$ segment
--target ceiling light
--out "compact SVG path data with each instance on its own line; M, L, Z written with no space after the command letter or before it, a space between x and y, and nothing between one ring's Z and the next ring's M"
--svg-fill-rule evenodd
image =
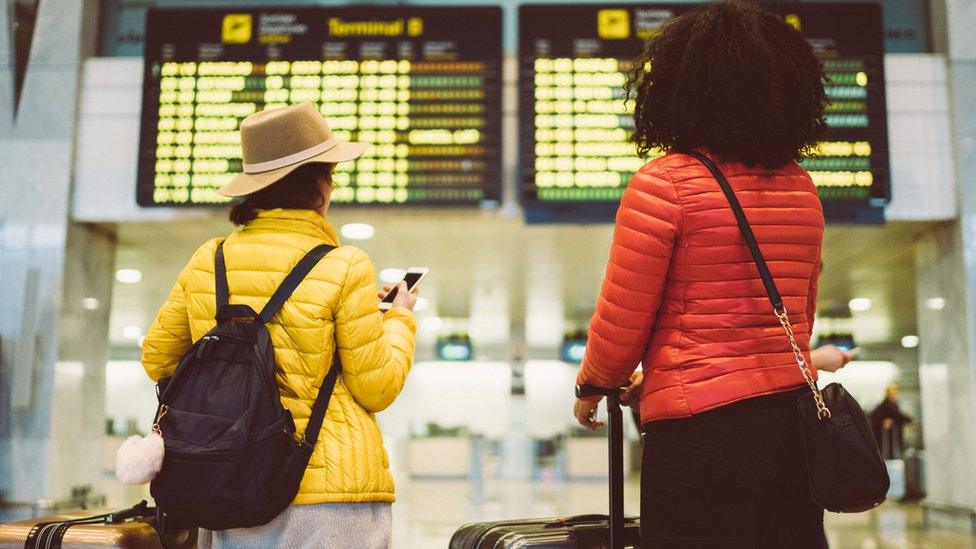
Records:
M414 307L414 311L420 312L427 309L429 305L428 300L422 297L418 297L418 298Z
M121 283L132 284L139 283L142 279L142 272L136 269L121 269L116 272L116 280Z
M122 330L123 337L127 339L138 340L142 335L142 329L138 326L125 326Z
M379 275L381 281L388 284L394 284L402 280L406 274L405 270L397 268L389 268L381 271Z
M907 335L901 338L901 343L903 347L908 348L916 348L919 344L919 337L915 335Z
M100 304L98 298L88 297L82 300L82 307L86 310L94 311L98 309Z
M372 225L364 223L349 223L342 226L340 230L342 236L351 240L367 240L373 237L375 233L375 229Z
M439 317L430 317L423 319L422 323L424 331L429 331L434 332L438 331L442 328L443 324L443 320Z
M944 298L940 297L934 297L926 300L926 305L928 309L935 310L941 310L945 308L946 302Z
M854 298L849 301L849 307L851 311L860 312L869 310L872 306L872 302L870 298L857 297L859 298Z

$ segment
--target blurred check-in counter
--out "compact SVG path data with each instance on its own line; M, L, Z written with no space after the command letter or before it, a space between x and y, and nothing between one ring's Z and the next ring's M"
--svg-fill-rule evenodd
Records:
M526 423L532 437L537 440L561 439L560 476L573 480L604 479L608 474L608 445L605 429L591 434L580 429L572 413L575 397L574 393L577 365L555 360L531 360L526 363L524 372L526 403ZM630 420L630 413L624 412L624 430L626 438L632 441L639 438L636 428ZM625 470L629 470L634 451L631 444L625 444L624 452ZM606 422L606 404L601 404L597 416L600 421Z
M504 362L470 361L456 362L438 361L434 362L419 362L414 365L402 395L388 411L381 414L380 419L384 433L400 440L399 448L405 461L401 466L412 478L438 479L467 478L472 474L472 468L480 468L483 451L482 440L498 440L509 430L511 401L512 367Z
M564 448L565 457L564 462L564 474L567 479L576 480L605 480L609 474L608 464L609 460L606 437L590 436L582 436L580 437L570 437L566 440ZM632 470L633 444L624 444L624 472Z
M469 436L437 436L425 438L410 438L407 443L407 456L408 472L412 478L425 479L448 478L459 479L467 479L471 471L471 454L472 444Z
M575 365L556 360L529 360L524 365L524 400L512 394L512 368L508 363L483 361L419 362L415 364L403 392L391 408L378 416L389 447L394 468L416 479L448 479L479 478L485 474L492 476L493 458L505 462L531 460L540 468L541 456L511 456L512 451L532 454L532 444L507 446L504 442L516 433L551 449L549 459L550 474L559 478L578 479L604 479L608 473L608 463L606 431L591 433L583 431L577 424L572 414L576 369ZM630 441L640 439L629 415L625 412L625 434ZM630 444L625 449L625 466L629 469L632 456L639 455ZM606 409L602 404L597 417L606 422ZM541 477L540 470L531 473Z

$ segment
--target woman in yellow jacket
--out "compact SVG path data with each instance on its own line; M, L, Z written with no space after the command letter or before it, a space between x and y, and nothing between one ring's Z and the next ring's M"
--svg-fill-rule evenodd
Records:
M201 533L201 547L389 547L391 531L391 504L394 500L393 479L374 414L388 407L401 391L413 360L416 324L412 310L417 296L400 286L393 308L384 314L379 311L374 268L365 252L352 246L341 246L323 258L268 325L275 351L277 377L282 403L293 414L298 432L303 432L314 400L332 362L336 346L343 367L318 440L293 505L266 526ZM335 163L356 159L367 147L357 143L337 143L328 126L311 103L257 113L242 121L243 172L220 190L227 196L244 197L231 208L230 219L241 228L223 240L231 303L246 304L259 311L304 253L321 244L339 245L337 234L325 217L330 203L332 169ZM214 254L220 238L201 245L185 267L144 340L142 362L153 381L172 375L177 363L194 342L215 326Z

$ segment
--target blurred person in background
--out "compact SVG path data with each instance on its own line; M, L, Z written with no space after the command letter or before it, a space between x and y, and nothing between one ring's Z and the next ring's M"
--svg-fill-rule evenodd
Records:
M153 381L170 376L183 354L215 325L215 250L223 242L231 304L246 304L259 312L287 275L308 251L324 243L338 247L319 262L268 326L275 352L276 376L283 405L291 412L299 432L305 430L312 404L337 351L342 367L324 423L293 505L275 519L260 527L201 532L200 547L271 547L384 548L390 546L394 484L375 414L390 406L402 388L413 361L416 325L412 310L418 297L401 283L391 309L381 314L378 302L392 287L377 294L374 265L361 249L340 245L337 233L328 220L334 164L358 158L366 149L365 144L336 142L326 122L309 102L295 106L260 112L246 118L241 125L244 172L220 190L223 195L240 198L230 208L230 220L240 228L225 238L212 239L198 249L181 274L144 340L142 362Z
M870 419L875 436L884 459L900 459L904 448L904 427L914 423L914 418L901 411L899 404L899 386L895 383L891 383L886 389L884 400L871 412Z
M708 5L668 22L635 63L628 91L636 91L634 140L641 156L655 149L667 153L647 163L634 175L622 197L605 277L590 326L588 342L577 383L609 388L625 387L639 362L644 365L640 404L645 440L641 482L641 537L644 547L685 548L824 548L823 511L811 497L796 400L809 391L725 196L706 166L683 151L698 150L720 167L740 200L790 313L800 348L808 362L811 327L814 317L824 224L822 205L811 177L797 162L822 138L825 127L824 71L810 44L790 25L753 3L732 1ZM574 412L581 425L600 428L593 416L601 397L577 399Z

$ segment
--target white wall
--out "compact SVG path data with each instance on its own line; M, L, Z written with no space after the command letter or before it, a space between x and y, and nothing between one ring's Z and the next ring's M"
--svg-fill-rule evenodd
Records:
M141 432L148 433L154 419L157 405L155 385L148 377L139 361L109 361L106 366L105 379L106 387L105 418L114 420L116 429L124 429L129 421L133 421Z
M893 362L859 360L835 373L820 371L818 385L822 388L831 383L841 383L844 387L857 401L866 412L870 412L881 403L887 388L892 382L896 381L900 373L898 368Z
M435 423L446 428L466 427L469 432L483 435L489 438L498 438L504 435L510 427L511 387L512 370L508 363L476 361L464 362L415 362L401 395L389 409L379 414L378 418L386 434L399 438L414 434L426 434L427 423Z
M142 60L138 58L90 58L84 66L75 164L72 215L75 220L101 222L180 219L206 215L205 213L174 209L139 209L134 201L141 98ZM887 99L893 200L887 211L888 220L941 220L954 218L957 210L955 184L951 167L952 149L949 137L949 121L945 61L942 56L927 54L900 54L886 56ZM508 135L504 142L515 142L516 135ZM518 197L508 196L509 205ZM506 150L510 156L515 148Z
M71 208L72 218L77 221L98 222L173 220L206 216L204 212L162 208L140 209L136 202L136 179L140 125L143 61L139 58L88 58L83 69L74 169L74 184Z
M555 360L528 360L524 368L524 381L527 410L526 408L525 420L528 431L534 438L545 439L566 433L577 424L572 412L575 399L574 391L578 366Z
M943 57L929 54L886 55L885 69L886 73L890 168L892 185L892 200L886 211L886 219L911 221L952 219L958 214L953 167L946 65Z

